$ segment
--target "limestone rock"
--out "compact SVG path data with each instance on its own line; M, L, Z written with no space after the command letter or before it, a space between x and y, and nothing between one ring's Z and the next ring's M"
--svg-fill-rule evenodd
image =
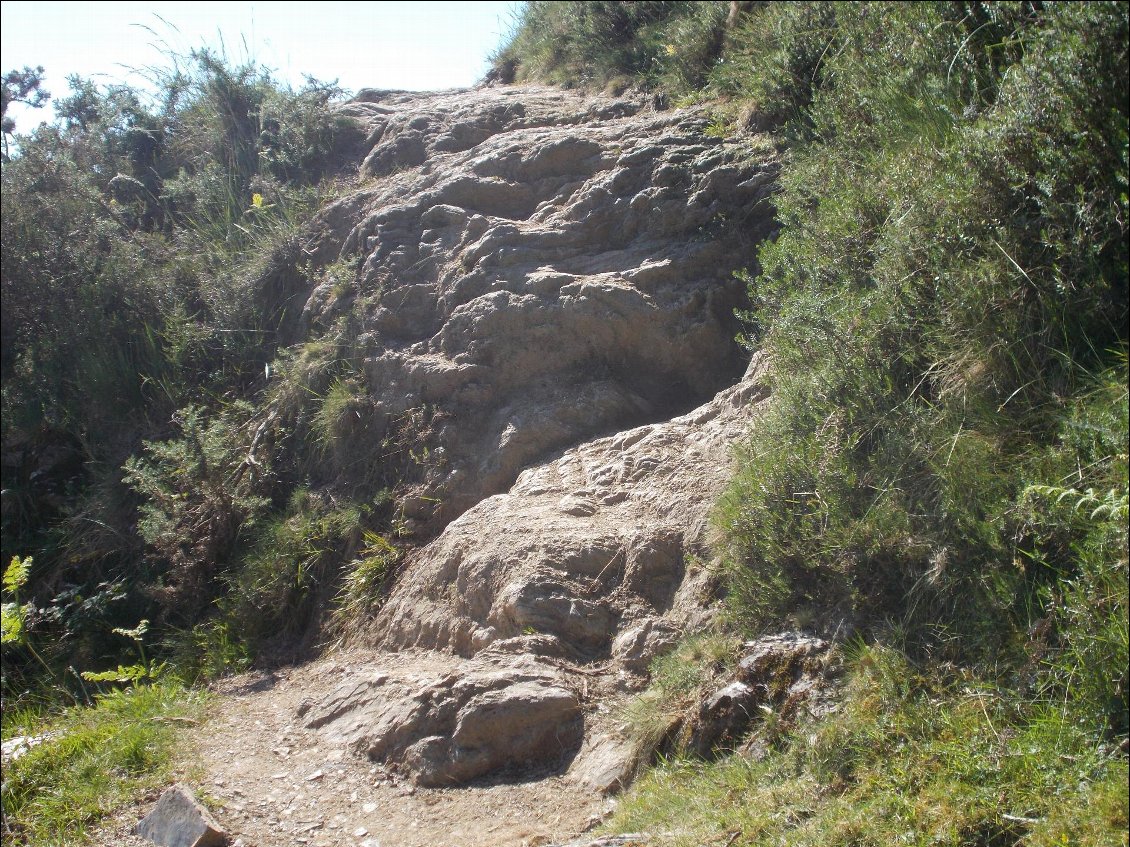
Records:
M709 757L718 750L736 747L764 708L775 712L779 719L786 722L794 720L803 708L813 714L825 713L832 708L834 682L840 669L838 653L828 641L802 633L782 633L747 642L738 665L738 679L728 683L702 702L687 747L700 756Z
M602 794L614 794L627 787L632 779L635 763L634 751L631 742L617 733L605 731L588 737L569 772L570 777Z
M708 556L705 540L708 514L731 473L731 446L748 428L752 406L766 395L761 383L763 363L758 358L740 383L687 415L591 441L565 452L556 460L526 469L508 492L485 499L447 526L439 537L417 552L376 620L382 646L450 649L470 657L490 641L534 633L550 639L567 655L584 662L610 657L633 674L645 673L652 659L671 648L681 631L696 624L709 587L707 569L694 566L694 558Z
M368 121L371 151L362 170L374 179L320 214L306 254L357 261L356 291L343 297L331 280L309 293L300 330L330 327L348 304L362 315L357 344L371 401L366 433L379 440L426 407L432 424L401 433L424 458L404 470L429 508L412 510L413 529L429 538L476 503L510 488L523 470L587 439L686 413L739 379L744 363L732 310L743 303L744 288L732 271L749 263L754 245L774 227L769 201L778 165L771 157L751 158L743 146L705 135L710 116L699 110L652 111L643 100L596 98L552 89L527 87L434 94L367 92L350 106L353 116ZM596 506L582 499L562 501L562 513L583 517Z
M588 836L559 845L548 845L548 847L645 847L652 843L651 836L645 833L627 833L629 834L599 836L595 837Z
M744 645L744 653L738 664L738 680L757 689L761 698L772 705L785 720L792 720L802 707L813 715L827 712L832 706L833 685L841 670L841 656L832 643L808 634L794 632L767 636Z
M601 791L614 791L631 777L631 750L619 739L606 701L642 686L652 660L709 619L714 592L706 540L709 511L731 475L732 445L745 434L767 398L764 360L749 357L734 340L745 285L732 272L752 263L757 244L775 230L771 198L779 166L772 153L706 135L711 118L705 109L662 109L644 97L598 97L534 86L425 94L366 90L341 109L368 129L362 184L318 216L302 249L316 266L341 259L357 269L349 287L329 278L308 292L294 340L331 331L347 313L366 394L350 453L385 444L405 445L398 503L417 545L399 566L396 582L370 628L373 646L391 653L426 650L437 670L413 677L391 667L358 672L304 713L306 725L430 786L458 783L500 770L550 768Z
M164 791L156 806L137 826L138 835L163 847L218 847L227 843L226 835L207 810L197 802L190 791L184 785L176 784Z
M462 783L493 771L552 768L561 765L579 749L583 730L578 699L561 674L531 658L522 656L488 662L453 663L453 671L428 678L379 674L345 682L307 715L306 728L321 729L334 741L346 743L376 761L405 770L419 786L442 786Z
M735 680L713 694L700 707L697 724L688 747L698 755L707 756L720 744L736 742L755 716L758 703L758 693L750 686Z

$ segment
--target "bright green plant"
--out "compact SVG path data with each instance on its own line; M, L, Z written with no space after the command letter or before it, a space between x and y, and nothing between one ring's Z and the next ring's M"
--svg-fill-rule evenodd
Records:
M229 593L221 605L226 621L238 621L242 639L250 645L274 635L302 636L316 621L315 614L333 597L342 563L350 560L361 543L366 510L355 504L336 505L324 497L300 487L293 492L285 511L264 523L254 544L229 579Z
M345 628L372 613L382 600L384 591L395 566L400 561L401 553L385 536L366 530L363 534L363 545L357 557L348 565L336 603L334 614L335 624L340 628Z
M119 690L98 697L93 706L74 706L47 720L19 727L22 734L39 736L43 740L14 761L5 763L2 793L4 843L71 845L86 843L90 826L122 805L136 800L146 791L163 785L169 777L180 725L196 723L206 696L163 681L154 685ZM5 734L16 727L5 721Z
M234 551L242 529L254 523L270 501L260 493L266 481L257 476L249 458L247 422L252 410L244 403L231 404L222 414L209 418L199 407L186 407L176 418L183 437L145 443L146 456L129 460L125 465L125 481L144 497L138 529L153 551L166 562L169 586L180 598L179 611L190 619L194 610L199 610L214 590L207 581L217 568Z
M107 682L120 683L127 683L134 686L144 682L152 683L159 679L168 668L167 662L152 663L146 655L144 647L144 637L149 628L149 620L143 619L137 626L131 629L115 627L113 633L129 639L133 642L138 652L139 662L125 666L119 664L116 669L101 672L85 671L80 674L84 680L97 683Z

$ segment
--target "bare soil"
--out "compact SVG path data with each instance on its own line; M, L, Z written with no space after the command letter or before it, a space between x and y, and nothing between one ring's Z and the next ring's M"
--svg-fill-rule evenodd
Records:
M461 788L419 789L393 772L349 750L330 746L316 732L304 729L298 711L336 686L343 675L365 665L426 671L440 658L423 653L378 654L351 652L330 655L306 665L267 672L252 672L218 683L205 723L188 730L176 778L190 787L228 833L232 847L468 847L529 847L567 841L598 824L615 804L555 773L537 773L477 782ZM158 790L137 806L122 812L91 837L97 847L146 847L150 844L132 833L134 826L156 803Z

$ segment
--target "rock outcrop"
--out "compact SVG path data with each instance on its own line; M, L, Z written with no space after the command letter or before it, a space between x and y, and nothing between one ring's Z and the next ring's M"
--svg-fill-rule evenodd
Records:
M766 397L761 360L750 362L733 339L744 287L732 272L753 264L755 244L773 231L769 198L777 170L772 156L708 135L709 117L699 110L658 111L643 99L607 99L537 87L423 95L365 91L346 111L368 124L371 149L362 168L370 182L323 213L308 251L323 263L340 257L357 261L356 289L346 294L329 282L311 292L301 318L305 329L330 326L348 311L362 315L357 339L371 400L373 438L423 409L429 422L403 512L420 545L409 557L371 632L381 649L445 651L456 665L424 680L391 677L376 668L330 695L307 715L307 723L431 786L458 783L503 769L569 765L580 782L610 792L626 782L625 745L603 700L640 687L651 659L709 618L710 591L707 515L730 474L730 453Z
M825 715L832 709L842 656L832 643L805 633L785 633L769 636L744 644L735 679L716 691L702 702L686 748L702 757L709 757L721 749L732 749L739 744L750 726L768 710L782 726L791 724L803 710L813 715Z
M303 717L309 729L331 728L327 734L375 760L406 772L418 785L441 786L456 784L503 768L550 767L567 763L580 747L583 735L580 703L565 674L529 656L500 655L460 664L437 676L405 675L376 671L346 681Z
M483 498L508 490L521 471L585 440L688 412L737 380L745 367L733 314L745 291L732 272L753 262L753 246L772 229L769 197L777 170L772 158L751 159L746 146L707 136L708 117L700 111L654 112L641 101L593 99L562 91L532 88L419 95L370 93L349 109L369 122L373 148L363 167L373 182L325 211L311 249L324 262L337 253L360 263L356 291L347 296L331 281L310 293L303 324L328 326L348 308L363 315L359 336L376 435L413 411L427 408L433 427L418 475L421 496L411 501L406 514L419 534L429 537Z

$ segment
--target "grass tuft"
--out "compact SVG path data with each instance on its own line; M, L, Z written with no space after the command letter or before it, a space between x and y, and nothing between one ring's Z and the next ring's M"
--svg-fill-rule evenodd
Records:
M20 734L50 736L21 757L5 765L2 792L5 842L45 845L75 845L84 843L87 829L128 802L169 780L180 727L199 716L207 698L200 691L188 691L178 684L163 682L150 686L125 689L98 697L92 706L77 706L45 719L28 712L10 718L5 714L4 739Z

